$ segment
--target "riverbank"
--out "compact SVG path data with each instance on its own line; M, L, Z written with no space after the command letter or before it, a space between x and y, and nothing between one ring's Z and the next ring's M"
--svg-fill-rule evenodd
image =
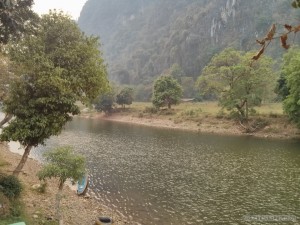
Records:
M29 158L24 167L23 173L20 174L19 177L24 187L21 198L21 202L23 202L25 212L31 225L50 224L55 224L52 220L55 214L55 198L58 188L58 182L54 179L47 183L46 192L44 193L39 193L33 189L34 185L40 184L40 182L36 176L36 173L41 169L41 164L36 160ZM80 197L76 195L75 191L65 185L63 192L64 197L61 205L64 223L66 225L71 225L94 224L96 218L100 216L111 216L114 220L114 225L124 225L129 223L126 219L115 213L92 198ZM6 144L0 143L0 158L6 162L0 168L2 172L10 174L21 158L21 155L11 152Z
M134 103L131 107L124 110L119 110L109 115L92 111L89 112L85 111L80 116L88 118L98 119L117 122L127 123L139 125L172 129L176 129L192 131L202 133L210 133L222 135L255 136L255 137L266 138L287 139L300 138L300 132L298 128L288 120L288 119L283 113L280 104L269 104L261 107L257 115L252 117L253 120L257 120L266 124L262 129L252 133L245 133L242 127L233 119L229 118L229 115L225 113L220 114L219 110L220 110L216 103L186 103L175 107L171 111L166 110L159 113L149 113L148 110L151 105L146 103Z

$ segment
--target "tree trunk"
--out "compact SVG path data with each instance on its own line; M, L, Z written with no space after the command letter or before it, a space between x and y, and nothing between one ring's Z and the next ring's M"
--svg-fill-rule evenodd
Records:
M246 99L245 101L245 117L246 121L248 121L249 113L248 105L248 101Z
M31 150L33 146L31 145L27 145L25 149L22 157L18 165L13 172L14 177L15 176L18 176L19 174L22 170L27 160Z
M0 128L2 128L2 126L11 120L13 116L12 114L6 114L4 119L0 122Z
M172 103L168 102L168 109L171 109L171 104Z
M63 225L63 220L61 216L60 204L62 197L62 193L64 182L62 181L60 181L59 188L59 190L57 194L56 195L56 218L59 223L59 225Z

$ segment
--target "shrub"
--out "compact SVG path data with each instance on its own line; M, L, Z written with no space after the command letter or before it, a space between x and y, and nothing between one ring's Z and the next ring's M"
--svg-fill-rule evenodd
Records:
M17 177L16 177L12 175L6 176L2 175L1 177L0 175L0 190L6 197L10 198L10 199L19 197L22 190L22 186L20 182Z
M153 107L145 107L144 113L156 114L158 112L158 108L151 106Z
M42 194L46 192L47 183L43 181L39 184L37 184L32 186L32 190L33 190L39 193L43 193Z

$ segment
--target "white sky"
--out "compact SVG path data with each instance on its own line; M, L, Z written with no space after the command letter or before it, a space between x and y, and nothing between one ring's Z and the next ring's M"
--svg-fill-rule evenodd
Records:
M81 10L83 6L87 0L34 0L33 10L39 14L44 14L48 13L50 9L56 9L61 10L70 15L74 18L73 19L77 20L80 14Z

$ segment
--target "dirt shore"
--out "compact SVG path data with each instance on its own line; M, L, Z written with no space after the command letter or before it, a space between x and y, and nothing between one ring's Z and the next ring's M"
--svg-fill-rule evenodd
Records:
M263 129L257 132L251 133L244 133L240 126L237 125L235 121L231 120L222 119L218 119L213 117L209 117L204 119L200 122L196 122L187 120L179 121L175 121L171 119L166 118L144 117L137 117L133 115L124 115L117 113L108 116L102 113L92 113L86 114L84 113L80 115L81 117L111 121L125 123L154 127L166 128L167 129L174 129L185 130L202 133L212 133L222 135L249 136L253 136L263 138L287 139L300 138L300 132L294 125L287 123L274 119L270 119L270 124Z
M36 174L42 166L38 161L29 158L21 174L19 176L22 182L24 189L22 196L22 200L25 205L26 214L33 219L31 225L45 224L46 221L54 218L55 212L54 205L55 207L55 198L58 188L58 183L56 180L52 180L47 184L46 192L42 194L35 191L32 187L40 182L36 176ZM113 225L124 225L129 223L126 218L124 218L108 209L107 207L103 206L93 198L78 197L73 189L67 186L65 186L63 191L64 197L61 204L64 224L69 225L90 225L94 224L96 218L100 216L108 216L112 217L114 221ZM20 160L21 156L18 154L10 152L8 146L4 143L0 143L0 157L6 161L8 164L0 169L6 173L10 173ZM134 224L131 221L130 224Z

